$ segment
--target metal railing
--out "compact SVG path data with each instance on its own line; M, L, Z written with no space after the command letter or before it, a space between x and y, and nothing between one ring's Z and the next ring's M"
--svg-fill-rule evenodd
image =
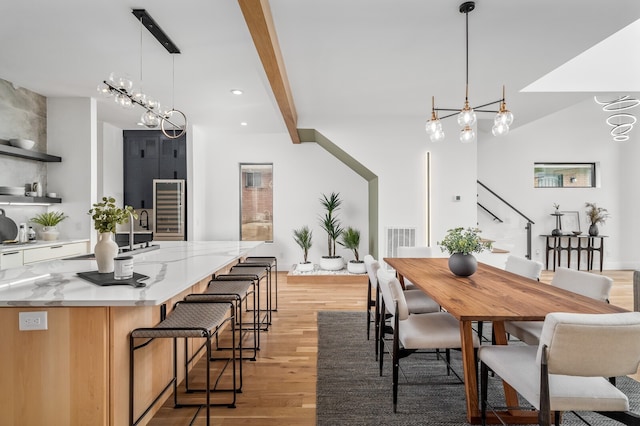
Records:
M527 221L525 228L527 235L527 251L526 258L531 260L532 256L532 225L536 223L529 218L511 204L504 199L494 191L478 180L477 179L477 183L495 197L501 202L507 206L516 213ZM490 211L484 206L478 202L477 205L493 217L493 219L502 223L503 221Z

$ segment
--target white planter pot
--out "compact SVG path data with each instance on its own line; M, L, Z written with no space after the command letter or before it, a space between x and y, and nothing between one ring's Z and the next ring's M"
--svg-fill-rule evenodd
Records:
M325 270L334 271L342 270L344 268L344 264L343 260L341 256L327 257L329 256L323 256L320 261L319 265L321 269Z
M301 262L296 265L295 271L300 272L310 272L314 270L315 266L313 262L309 262L303 263L305 262Z
M347 263L347 269L349 273L356 274L362 274L366 273L366 270L365 265L363 261L358 261L352 260Z
M114 258L117 257L119 249L117 244L113 239L113 233L109 232L99 233L99 240L94 247L94 251L99 273L110 273L114 272Z
M40 234L43 241L54 241L58 239L59 233L56 228L55 226L44 226Z

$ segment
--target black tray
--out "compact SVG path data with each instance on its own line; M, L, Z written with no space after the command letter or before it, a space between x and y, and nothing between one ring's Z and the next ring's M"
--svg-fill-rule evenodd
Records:
M114 273L100 273L97 271L89 271L87 272L82 272L76 273L79 277L101 286L122 285L130 285L134 287L145 287L146 283L140 282L150 278L148 276L134 272L132 278L124 280L114 280Z

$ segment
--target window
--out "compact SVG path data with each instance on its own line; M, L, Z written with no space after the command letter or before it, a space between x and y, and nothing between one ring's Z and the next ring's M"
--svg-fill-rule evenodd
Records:
M589 188L596 187L596 163L534 163L534 188Z
M245 241L260 241L273 242L273 165L270 163L262 164L242 163L240 166L240 240Z

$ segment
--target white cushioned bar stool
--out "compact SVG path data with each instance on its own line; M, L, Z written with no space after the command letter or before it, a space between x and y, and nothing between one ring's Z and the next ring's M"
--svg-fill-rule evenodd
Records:
M241 263L248 264L258 264L267 266L269 273L270 281L271 285L270 288L273 292L273 295L269 295L272 299L270 303L271 309L273 312L277 312L278 308L278 279L277 272L278 274L277 258L274 256L249 256L244 259Z
M192 424L204 405L206 412L206 425L210 425L210 406L215 405L224 405L235 408L236 389L235 322L233 304L229 302L203 302L181 301L176 303L174 308L167 317L154 327L146 328L135 328L130 334L130 356L129 419L130 425L137 425L149 412L167 390L173 388L175 408L192 406L198 408L192 419ZM173 376L164 388L136 419L134 401L135 390L134 383L135 352L149 345L156 339L169 338L173 339ZM189 392L204 391L205 395L205 403L183 403L178 400L177 338L184 338L185 356L185 383L188 383L188 366L195 362L202 349L206 349L206 376L204 389L193 389ZM232 355L224 364L220 371L216 382L220 380L230 362L232 366L233 389L211 389L211 380L210 376L212 348L212 338L218 335L227 324L230 324L232 333ZM222 404L211 404L211 391L232 392L232 400ZM192 356L188 355L188 341L192 338L205 338L204 343L194 350ZM136 344L136 339L145 339L142 343Z
M269 269L265 266L239 263L233 266L228 273L222 275L248 277L254 279L256 283L256 294L259 316L259 326L261 330L268 331L269 326L271 323L271 313L270 288ZM261 305L262 292L261 288L264 283L265 297L266 301L265 302L266 307L264 309Z

